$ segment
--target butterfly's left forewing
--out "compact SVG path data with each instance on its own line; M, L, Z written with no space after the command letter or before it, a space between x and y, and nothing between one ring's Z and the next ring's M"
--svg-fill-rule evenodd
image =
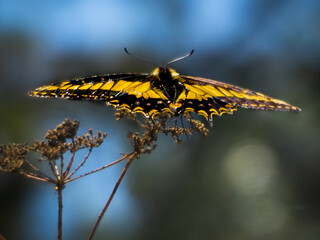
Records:
M61 98L75 100L90 100L103 101L112 106L118 109L126 109L135 112L140 112L148 116L156 114L166 107L163 100L168 100L166 96L158 89L152 87L151 81L152 76L148 74L132 74L110 74L76 79L68 81L64 81L56 84L52 84L39 87L29 93L30 96L49 98Z
M64 81L59 83L42 86L37 88L33 91L29 92L29 95L37 97L54 98L80 99L89 100L98 100L107 101L124 92L125 88L131 90L129 86L136 87L144 83L146 76L141 74L109 74L105 75L95 76L84 78L75 79L68 81Z

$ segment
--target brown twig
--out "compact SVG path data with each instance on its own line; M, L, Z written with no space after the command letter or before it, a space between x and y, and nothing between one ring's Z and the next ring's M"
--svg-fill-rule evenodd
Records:
M58 240L62 240L62 221L63 207L63 203L62 196L64 185L62 181L61 184L57 184L56 189L57 187L58 195L58 226L58 237L57 235Z
M53 160L49 161L49 162L52 172L56 178L56 179L60 179L59 173L57 168L56 161L54 160Z
M41 181L46 182L54 183L56 182L52 179L49 179L33 175L24 171L25 170L19 169L18 170L19 174L26 176L26 177Z
M87 160L91 153L93 149L93 147L91 147L88 151L88 152L81 163L65 178L67 179L71 178L78 170L81 166L82 167Z
M118 163L126 159L130 156L132 155L132 153L128 155L126 155L123 157L111 163L99 168L94 170L81 175L73 178L69 180L67 176L65 183L68 183L75 180L80 178L94 173L102 170Z
M60 178L63 182L64 176L64 171L63 173L64 165L64 159L63 154L61 154L60 161Z
M92 239L99 224L108 208L119 186L125 174L133 161L134 157L133 156L129 158L127 163L122 172L111 194L105 206L99 216L88 238L88 240L90 240Z
M66 171L64 173L64 178L67 179L67 175L68 175L74 161L76 154L76 152L74 148L74 138L72 138L72 150L70 150L72 153L71 158L67 167Z
M43 178L51 181L55 181L53 179L42 172L30 162L26 159L23 161L30 166L38 175L39 176L43 177Z

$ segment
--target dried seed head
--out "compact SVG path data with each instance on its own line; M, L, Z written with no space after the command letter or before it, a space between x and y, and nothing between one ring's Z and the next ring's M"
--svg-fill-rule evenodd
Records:
M76 120L74 121L70 121L69 119L65 119L63 123L60 124L54 129L49 130L45 136L45 138L48 142L49 145L53 145L54 146L59 144L60 143L64 143L68 140L66 139L71 139L75 137L79 126L80 122Z
M13 143L13 144L4 145L0 145L0 170L2 171L6 171L10 172L20 167L23 163L25 159L27 154L30 150L30 149L27 144L17 144Z

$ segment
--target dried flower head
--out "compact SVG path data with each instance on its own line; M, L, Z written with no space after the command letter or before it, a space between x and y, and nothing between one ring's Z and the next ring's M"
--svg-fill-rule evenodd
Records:
M69 150L74 151L76 151L80 149L88 148L99 147L103 142L103 141L107 136L106 132L105 134L104 132L103 135L101 131L96 132L98 133L94 135L91 128L90 130L89 128L88 133L84 134L85 135L75 137L72 144L70 145L71 149Z
M66 119L63 123L59 124L55 129L51 129L46 133L44 141L35 141L33 145L33 150L38 152L48 160L56 160L62 157L62 155L68 151L74 152L80 149L97 147L101 145L103 141L107 136L106 132L103 134L99 131L94 136L92 129L89 129L87 133L81 136L76 136L79 126L79 121L73 121ZM69 142L66 140L71 140Z
M70 119L66 119L54 129L49 130L45 136L45 138L48 142L49 145L59 145L59 143L63 143L67 141L67 139L71 139L75 137L77 133L79 126L80 122L76 120L74 121L68 120Z
M0 145L0 170L2 171L6 171L10 172L20 167L23 163L26 158L27 153L31 150L30 149L27 144L17 144L13 143L13 144L4 145Z

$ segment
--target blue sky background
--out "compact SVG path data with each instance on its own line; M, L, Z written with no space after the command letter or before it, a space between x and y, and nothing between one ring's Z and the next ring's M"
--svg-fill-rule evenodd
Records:
M300 1L282 1L276 4L275 8L268 12L268 8L273 8L271 3L250 0L238 1L229 0L225 1L131 1L101 1L97 0L89 1L70 1L66 2L58 1L47 3L40 1L9 1L3 0L1 4L0 21L2 33L18 31L32 38L36 38L39 44L44 45L54 52L89 52L105 50L107 48L117 51L125 46L132 48L136 45L160 52L160 48L166 48L169 53L179 47L183 50L191 48L197 49L201 46L212 49L220 48L238 41L242 38L248 39L252 50L270 52L270 50L279 51L276 45L282 45L283 38L289 38L296 33L296 44L302 44L308 48L310 42L317 33L310 31L306 32L306 28L310 27L310 22L318 18L319 2L314 0ZM272 17L267 16L272 13Z

